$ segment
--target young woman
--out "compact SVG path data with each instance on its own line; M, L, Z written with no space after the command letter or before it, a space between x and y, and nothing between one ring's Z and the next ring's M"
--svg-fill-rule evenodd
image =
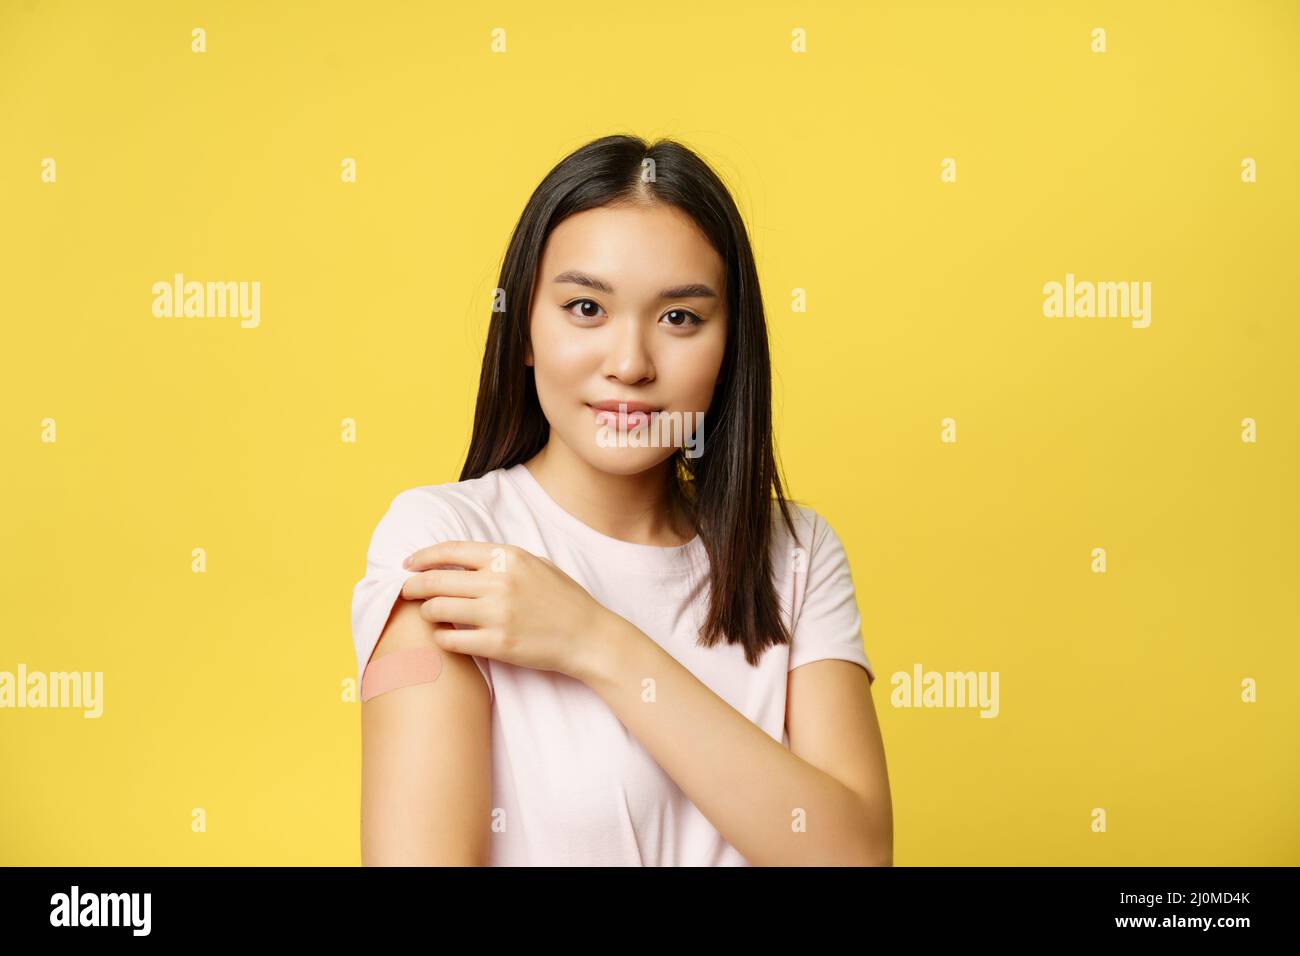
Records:
M892 865L892 806L850 568L836 532L817 513L784 498L772 445L769 352L757 271L743 222L725 186L699 157L679 143L610 135L580 148L558 164L532 194L508 246L488 336L468 457L458 482L412 488L397 495L373 532L365 576L353 591L352 624L363 703L362 857L365 864L524 865Z

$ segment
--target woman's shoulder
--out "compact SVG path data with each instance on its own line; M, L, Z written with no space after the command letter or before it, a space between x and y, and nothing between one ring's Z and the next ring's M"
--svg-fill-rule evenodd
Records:
M440 508L482 504L502 495L505 469L497 469L475 478L412 486L397 492L392 501L413 507Z
M793 527L793 532L784 519L780 503L774 499L772 506L772 520L775 530L773 539L784 547L809 547L825 522L821 515L813 508L786 497L784 505Z
M773 500L773 522L772 549L776 563L790 562L794 570L804 569L814 562L821 563L828 560L843 560L843 547L830 521L821 513L809 506L788 498L785 503L793 528L793 534L783 518L779 504Z
M461 480L412 486L397 492L389 503L385 519L393 522L417 526L430 530L467 537L472 537L472 530L490 522L505 497L511 493L504 469L496 469L478 477Z

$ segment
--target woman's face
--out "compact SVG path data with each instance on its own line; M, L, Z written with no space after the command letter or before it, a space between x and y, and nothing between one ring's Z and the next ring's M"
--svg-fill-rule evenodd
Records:
M711 402L724 355L727 333L725 264L688 215L670 205L620 205L594 208L568 217L550 233L539 267L530 319L531 346L525 362L533 366L540 405L556 437L596 469L615 474L636 474L660 464L684 444L691 458L702 452L709 422L699 423ZM591 406L622 401L660 412L652 424L636 414L620 420L618 409L604 415Z

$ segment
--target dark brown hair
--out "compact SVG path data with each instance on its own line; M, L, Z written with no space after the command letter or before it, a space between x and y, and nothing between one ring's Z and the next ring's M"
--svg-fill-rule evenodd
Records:
M766 646L790 642L773 583L770 548L776 508L795 537L773 447L771 408L771 369L766 323L756 265L744 223L726 186L698 155L678 142L662 138L652 144L632 135L610 135L588 143L561 160L537 186L519 218L503 260L498 288L504 292L505 309L491 315L479 386L471 441L460 481L527 461L545 446L550 431L536 394L533 368L525 364L534 281L549 232L569 216L591 208L620 203L664 203L680 209L694 220L725 263L728 336L718 382L705 417L711 424L706 453L692 459L677 449L668 491L683 505L709 556L711 588L709 609L698 643L713 647L720 639L744 645L746 660L755 666Z

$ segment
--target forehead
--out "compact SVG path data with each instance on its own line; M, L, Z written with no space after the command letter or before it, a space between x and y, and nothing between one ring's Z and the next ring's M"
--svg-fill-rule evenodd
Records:
M565 219L549 235L540 265L542 281L549 283L553 276L568 269L577 269L607 280L620 294L655 294L665 286L686 282L704 282L720 290L724 279L724 263L690 216L673 206L657 204L649 206L605 206L582 211Z

